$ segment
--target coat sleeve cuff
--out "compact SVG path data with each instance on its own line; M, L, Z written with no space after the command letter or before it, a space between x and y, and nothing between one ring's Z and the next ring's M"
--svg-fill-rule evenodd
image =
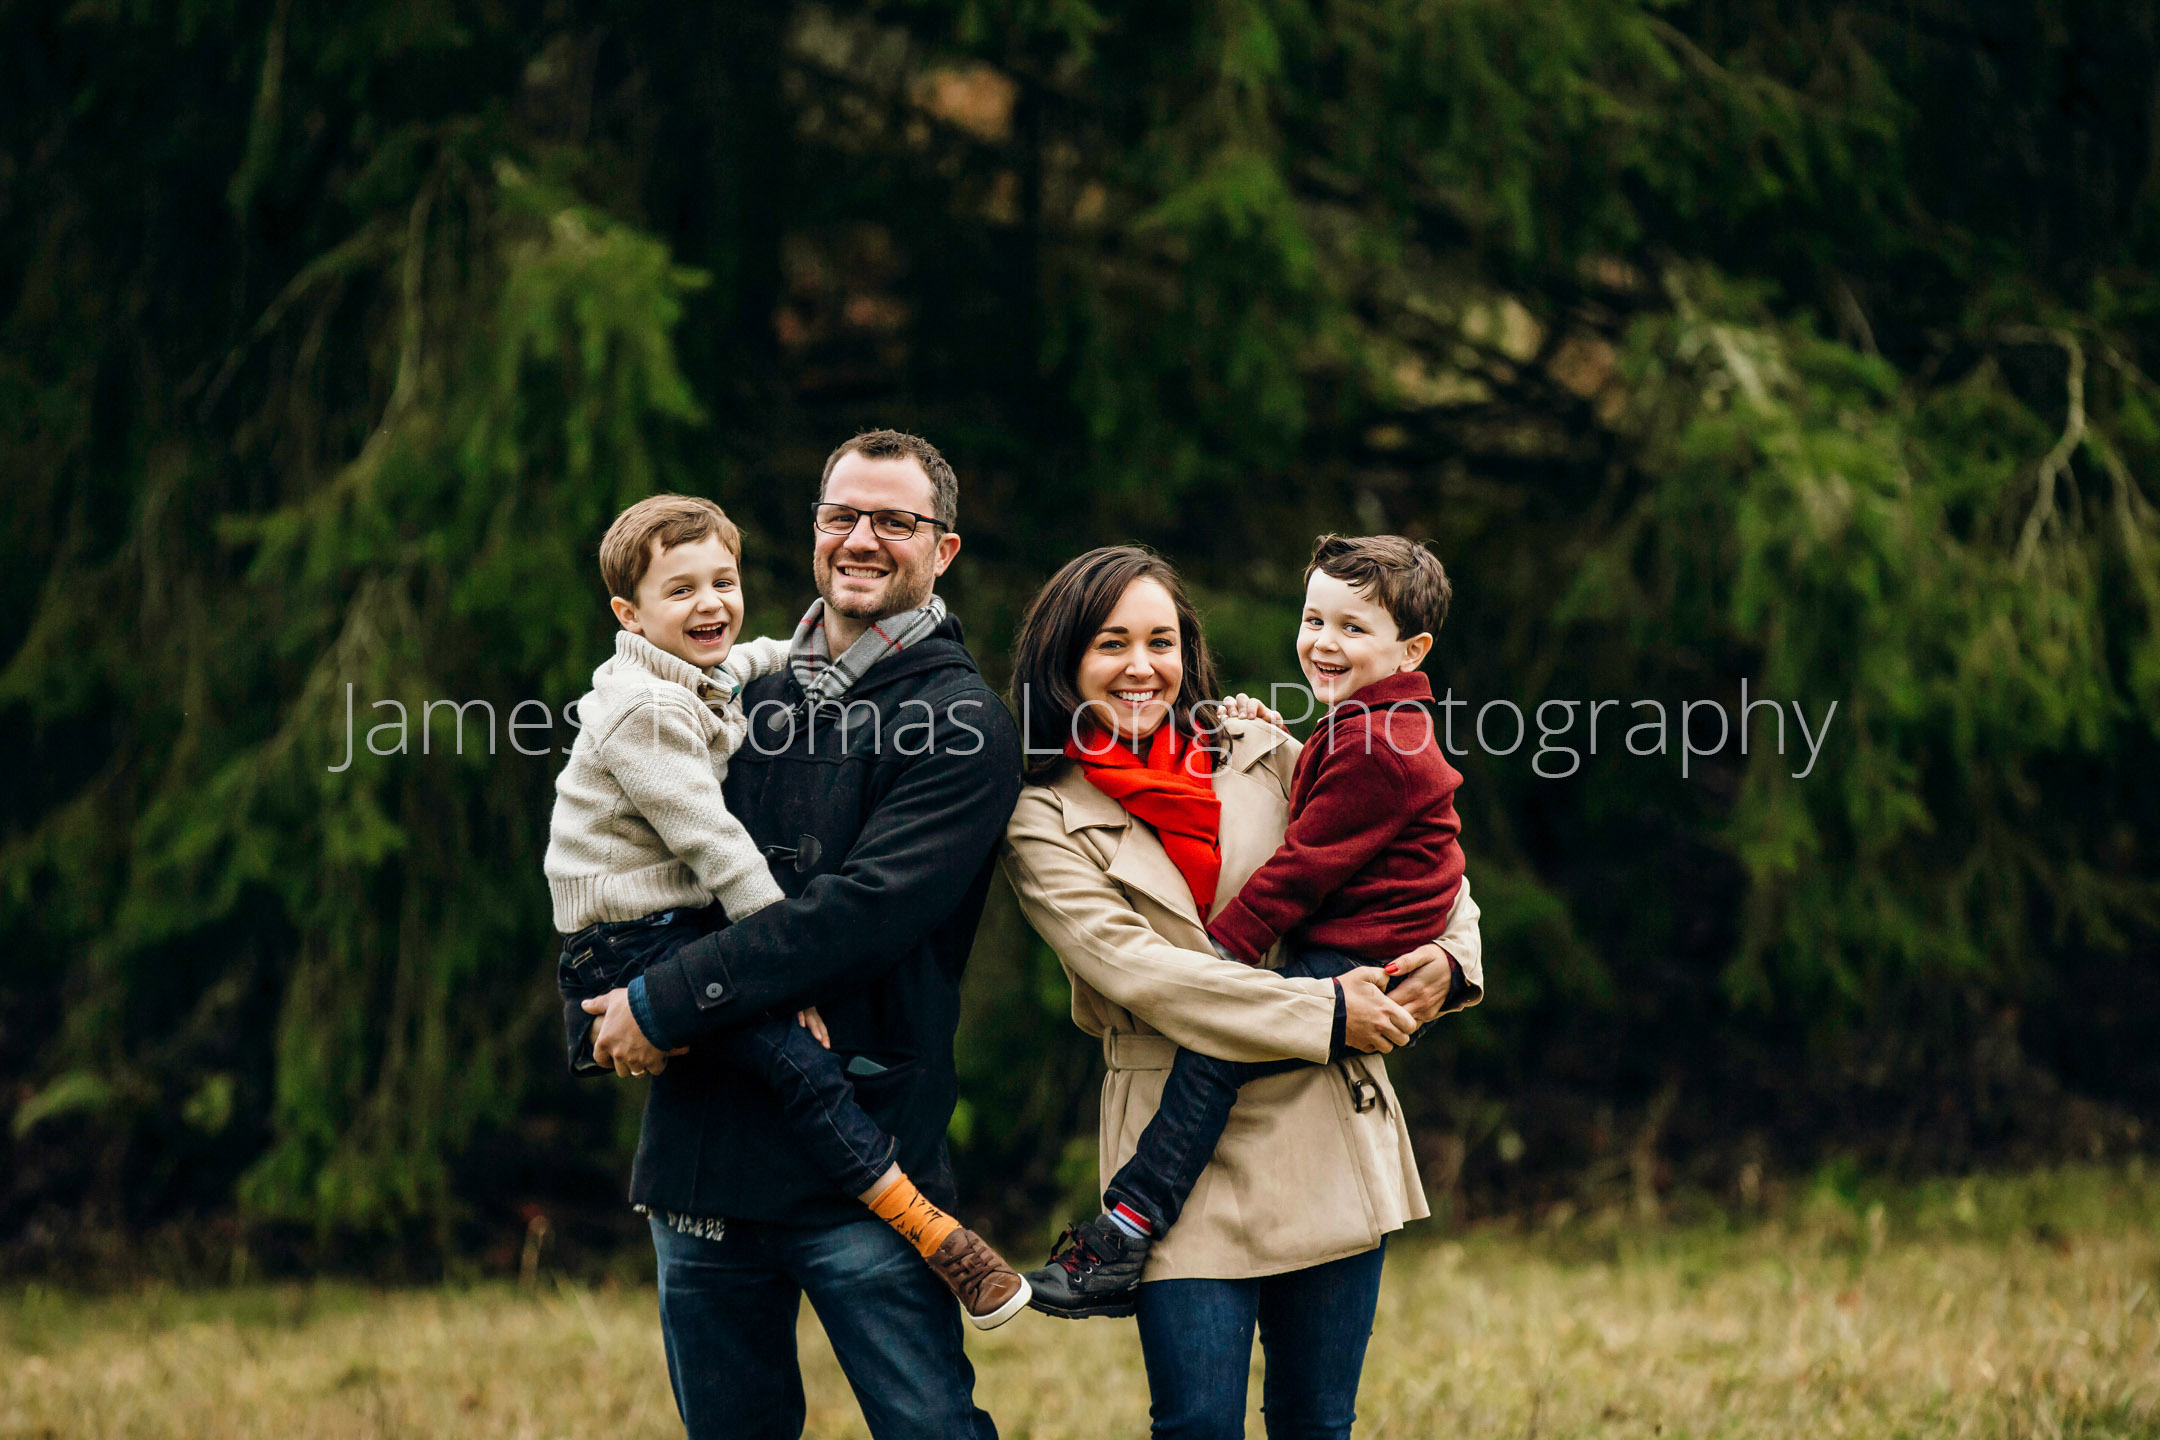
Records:
M635 1012L640 1024L657 1048L672 1049L689 1043L698 1036L727 1026L737 991L727 979L727 965L715 944L732 932L731 928L687 942L647 969L638 978L647 1010ZM647 1012L654 1023L647 1025Z
M654 1015L644 974L640 974L633 979L627 989L627 1000L635 1020L648 1041L656 1048L664 1051L676 1047L665 1036Z
M1451 984L1439 1016L1449 1015L1476 1004L1483 998L1483 986L1471 980L1468 973L1457 958L1442 947L1450 967Z
M1235 899L1207 926L1207 934L1219 950L1232 958L1255 965L1273 944L1276 937L1267 935L1266 927L1258 922L1241 902Z

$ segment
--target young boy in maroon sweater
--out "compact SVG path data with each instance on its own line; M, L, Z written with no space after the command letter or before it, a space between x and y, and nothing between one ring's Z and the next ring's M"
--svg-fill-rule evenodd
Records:
M1447 762L1432 728L1430 684L1420 670L1452 595L1439 559L1401 537L1321 536L1307 574L1307 597L1296 653L1316 699L1330 707L1296 762L1289 799L1290 819L1284 843L1209 922L1209 936L1226 956L1255 964L1284 936L1293 935L1300 949L1325 949L1379 965L1443 933L1465 868L1453 796L1463 777Z
M1444 933L1465 868L1453 796L1462 778L1446 760L1432 727L1430 685L1419 670L1447 613L1452 591L1440 561L1424 548L1397 536L1349 538L1325 534L1315 544L1297 648L1298 660L1316 699L1330 707L1296 762L1289 799L1289 822L1282 846L1208 922L1209 937L1223 956L1256 965L1285 936L1292 944L1284 975L1338 980L1334 1059L1344 1055L1340 976L1363 966L1381 966ZM1130 1314L1148 1249L1176 1219L1220 1139L1243 1082L1305 1066L1305 1061L1229 1062L1181 1050L1135 1153L1105 1189L1105 1214L1071 1232L1073 1259L1031 1273L1035 1308L1068 1317Z

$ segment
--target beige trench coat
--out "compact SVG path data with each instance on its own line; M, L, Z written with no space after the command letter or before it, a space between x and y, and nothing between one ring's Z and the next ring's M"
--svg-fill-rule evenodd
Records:
M1335 1015L1332 981L1291 978L1217 957L1210 946L1189 890L1152 831L1069 767L1054 783L1026 787L1008 827L1003 865L1027 919L1058 954L1072 982L1074 1022L1102 1040L1108 1070L1102 1096L1099 1160L1104 1184L1129 1157L1159 1102L1176 1045L1231 1060L1326 1059ZM1171 1232L1151 1253L1145 1278L1248 1278L1303 1268L1369 1250L1387 1233L1429 1213L1406 1127L1380 1057L1362 1057L1261 1079L1244 1086L1221 1142ZM1213 779L1221 804L1221 896L1232 896L1283 841L1297 741L1263 723L1228 721L1228 757ZM1478 913L1466 880L1441 940L1469 983L1450 999L1450 1010L1476 1003L1483 992ZM1358 1112L1348 1083L1354 1074L1371 1079L1379 1102ZM1280 945L1263 964L1280 967Z

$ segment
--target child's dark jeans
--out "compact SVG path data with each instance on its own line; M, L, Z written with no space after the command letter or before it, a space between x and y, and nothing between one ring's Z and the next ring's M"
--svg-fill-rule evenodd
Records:
M1251 1080L1309 1067L1312 1062L1295 1059L1261 1062L1231 1062L1180 1048L1175 1056L1159 1107L1142 1134L1135 1153L1114 1176L1104 1195L1106 1208L1122 1202L1146 1217L1158 1237L1176 1222L1188 1195L1212 1156L1226 1126L1241 1086ZM1298 948L1280 973L1296 978L1334 978L1377 962L1326 948ZM1376 1094L1361 1074L1350 1081L1353 1103L1361 1110L1369 1108Z
M771 1019L698 1042L699 1051L762 1079L781 1100L784 1114L820 1169L851 1197L863 1193L891 1167L898 1145L858 1104L840 1056L826 1049L792 1017ZM623 986L669 951L726 923L718 908L670 910L628 921L598 923L566 937L558 971L572 1073L581 1075L609 1073L592 1058L591 1027L596 1018L582 1011L579 1002Z

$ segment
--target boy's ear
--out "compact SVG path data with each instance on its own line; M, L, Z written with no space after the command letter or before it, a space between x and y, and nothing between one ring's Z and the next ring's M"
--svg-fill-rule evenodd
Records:
M1406 649L1405 661L1396 673L1409 673L1418 669L1430 651L1434 643L1434 636L1429 632L1423 632L1403 642Z
M633 634L643 635L642 626L637 617L636 608L631 602L619 597L610 597L611 608L621 627Z

